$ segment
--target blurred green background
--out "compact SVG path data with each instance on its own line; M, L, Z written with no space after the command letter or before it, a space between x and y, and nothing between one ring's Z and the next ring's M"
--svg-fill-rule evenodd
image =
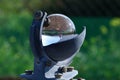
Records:
M0 77L12 76L15 77L20 76L18 75L22 73L27 69L33 69L33 57L29 42L29 28L30 28L33 16L33 13L38 10L42 10L46 11L50 14L51 13L62 13L68 16L72 19L76 26L77 33L81 33L82 26L86 26L87 30L87 34L86 39L80 51L76 56L73 61L71 65L75 67L75 69L79 70L79 75L76 77L82 77L86 79L87 80L120 80L120 45L120 18L114 15L118 14L117 12L112 14L110 11L109 15L108 12L98 12L97 14L98 8L96 8L94 4L98 4L99 2L94 3L95 0L91 2L89 0L36 0L0 0ZM94 7L90 9L93 10L97 12L93 12L81 9L85 6L82 3L85 1L89 3L84 3L84 4L88 5L93 3ZM106 7L104 8L109 11L111 10L106 9ZM111 0L111 4L112 2L114 0ZM82 5L81 7L79 4L79 3ZM70 6L68 5L72 6L74 7L68 7ZM85 9L89 8L87 7L88 8L84 8Z

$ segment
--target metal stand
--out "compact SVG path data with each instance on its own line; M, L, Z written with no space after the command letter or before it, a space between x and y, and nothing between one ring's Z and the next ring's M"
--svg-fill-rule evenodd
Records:
M63 67L60 67L56 65L50 64L49 65L49 61L48 63L45 58L42 58L40 61L40 63L36 58L34 61L34 71L33 72L31 71L26 71L26 73L22 74L21 75L22 78L26 78L28 80L69 80L74 78L78 73L78 71L73 69L72 67L67 68ZM50 69L49 71L47 70ZM49 72L46 72L47 71Z
M20 75L21 77L26 79L29 80L72 80L78 73L78 72L76 69L75 71L73 67L68 67L68 66L70 63L75 54L75 53L81 46L84 40L86 31L86 28L84 28L83 32L81 34L74 38L67 41L63 42L57 44L57 43L52 46L43 47L42 42L42 29L44 25L48 25L47 14L47 13L39 11L35 14L31 28L30 35L30 41L33 53L34 53L34 69L33 71L29 70L25 71L25 73ZM56 57L56 54L59 58L60 54L59 56L57 55L62 53L62 56L60 57L62 60L63 55L66 59L61 61L56 61L56 62L52 60L48 57L46 53L50 53L51 49L51 47L56 49L57 52L51 52L51 54L55 54ZM63 54L62 49L63 51L67 49L68 47L71 48L67 51L69 52L64 52ZM64 45L64 49L63 47L59 47L57 48L54 46L62 46L60 45ZM77 80L81 80L83 79L79 79ZM69 54L64 54L67 53ZM72 43L74 44L71 44Z

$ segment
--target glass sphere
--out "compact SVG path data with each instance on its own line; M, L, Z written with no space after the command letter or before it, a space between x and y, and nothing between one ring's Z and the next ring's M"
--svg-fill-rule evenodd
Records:
M71 19L66 16L62 14L52 14L48 16L48 20L50 21L49 24L49 26L45 27L47 26L43 27L43 34L48 35L61 35L74 34L75 30L75 26Z
M62 39L63 39L64 34L65 35L69 35L74 34L76 30L75 31L75 26L71 19L66 16L62 14L52 14L48 16L49 24L48 26L44 26L43 29L42 35L43 33L42 38L42 40L43 46L47 46L51 44L56 43Z

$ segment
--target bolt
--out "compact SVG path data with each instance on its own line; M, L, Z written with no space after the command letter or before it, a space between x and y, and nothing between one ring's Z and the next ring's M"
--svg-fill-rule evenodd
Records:
M62 75L61 73L55 73L55 78L59 79L63 76Z
M50 19L46 18L44 22L44 27L48 27L50 23Z
M74 70L74 67L67 67L67 72L70 72Z
M31 75L33 71L31 70L25 70L25 74L27 75Z
M44 14L40 11L37 11L35 14L35 19L37 19L37 20L41 18L43 15Z
M63 73L67 72L67 68L66 67L62 67L61 70Z

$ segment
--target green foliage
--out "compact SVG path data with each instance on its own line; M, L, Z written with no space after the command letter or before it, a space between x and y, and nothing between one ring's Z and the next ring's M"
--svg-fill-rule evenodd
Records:
M119 55L120 50L119 49L120 39L118 34L120 34L119 29L120 31L120 27L119 23L117 26L118 21L120 24L120 19L118 18L109 19L105 18L101 19L102 18L93 18L87 19L89 18L80 19L82 18L78 18L75 20L73 19L77 25L84 25L82 24L86 23L87 29L87 34L85 43L84 43L83 47L80 52L73 61L72 65L76 67L75 68L79 70L79 74L78 77L80 77L80 76L87 79L88 80L118 80L120 79L119 74L120 76L120 69L119 71L120 63L120 53ZM79 29L78 26L77 28ZM80 22L77 22L78 21Z
M32 65L33 63L32 62L33 60L31 54L29 42L29 27L31 23L31 15L26 12L16 15L12 15L10 14L8 15L0 16L0 45L1 43L0 50L0 76L11 75L17 75L24 71L24 70L28 68L32 68L31 64ZM28 65L25 65L26 64Z

